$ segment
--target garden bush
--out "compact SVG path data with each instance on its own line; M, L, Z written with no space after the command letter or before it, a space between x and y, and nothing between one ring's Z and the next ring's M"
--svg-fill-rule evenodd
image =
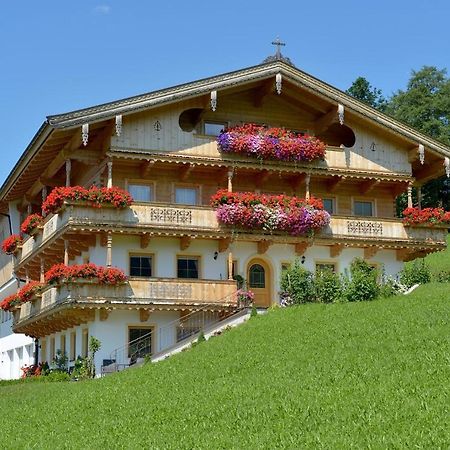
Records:
M400 282L406 286L410 287L416 284L423 284L431 282L431 271L428 265L423 258L406 264L400 274Z
M290 298L293 304L299 304L314 301L315 296L314 281L313 274L302 267L298 260L289 268L283 271L281 279L281 287L282 295L288 295Z
M329 269L324 270L317 271L314 279L315 295L316 301L324 303L332 303L340 300L342 296L342 281L340 276Z
M351 278L346 280L344 290L344 296L346 300L351 302L364 301L368 301L376 299L380 292L380 288L377 280L378 276L378 272L377 269L370 265L360 258L355 258L350 265L350 270Z

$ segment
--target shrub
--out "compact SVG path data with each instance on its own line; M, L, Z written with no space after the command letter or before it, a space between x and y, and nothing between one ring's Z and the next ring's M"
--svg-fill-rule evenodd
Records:
M63 372L65 372L67 369L68 358L65 352L63 352L59 349L58 349L54 358L52 362L52 365L56 371Z
M282 295L286 298L288 295L292 300L292 304L299 304L312 301L314 300L314 281L312 273L303 268L297 260L291 267L283 271L280 284Z
M342 284L341 277L330 269L327 269L316 272L314 279L314 282L316 301L324 303L332 303L337 301L341 298L343 289Z
M408 287L410 287L416 284L423 284L427 283L431 281L431 272L429 267L423 258L406 264L400 273L400 282Z
M445 283L449 283L450 281L450 271L446 271L444 270L439 272L438 272L434 277L437 282Z
M379 295L379 286L377 282L378 272L375 268L366 263L362 258L355 258L350 265L350 270L351 278L346 280L344 288L344 296L347 301L368 301L373 300Z

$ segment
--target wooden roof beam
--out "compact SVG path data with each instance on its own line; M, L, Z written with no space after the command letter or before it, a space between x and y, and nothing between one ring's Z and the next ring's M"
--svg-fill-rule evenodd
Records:
M259 88L255 90L254 96L254 100L253 102L255 107L261 107L268 96L273 93L274 89L274 79L270 79L265 82Z
M314 124L313 127L316 135L318 135L329 128L332 124L337 122L338 120L338 115L337 110L338 109L334 108L333 109L329 111L318 119Z
M439 178L445 174L444 165L444 159L439 159L439 160L429 164L425 163L423 167L415 172L414 175L418 183L422 184L432 179Z
M380 184L381 180L377 179L370 179L372 180L368 180L360 184L359 189L360 193L363 194L367 194L371 192L374 188Z
M306 179L307 174L305 173L300 173L302 174L295 175L295 176L288 179L289 184L294 192L298 191L301 185Z
M271 175L271 172L267 170L261 170L263 171L257 173L255 177L255 182L254 182L256 187L259 188L263 187L263 186L267 181Z
M145 178L147 177L154 166L155 165L155 161L146 161L142 163L140 167L140 174L141 178Z
M327 191L331 193L335 192L339 186L340 186L346 181L346 177L344 176L335 176L327 182Z
M179 173L179 177L181 181L185 181L190 175L192 172L194 168L194 165L187 163L189 164L183 164L183 165L180 169Z

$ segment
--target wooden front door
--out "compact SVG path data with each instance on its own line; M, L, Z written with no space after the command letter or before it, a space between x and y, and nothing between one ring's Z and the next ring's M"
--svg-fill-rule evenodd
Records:
M268 307L271 305L270 284L271 277L270 276L270 269L267 263L260 259L255 259L249 262L247 273L248 289L254 292L254 305L257 307Z

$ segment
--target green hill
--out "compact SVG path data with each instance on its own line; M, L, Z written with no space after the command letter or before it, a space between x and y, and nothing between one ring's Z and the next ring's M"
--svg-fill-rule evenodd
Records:
M312 304L272 311L186 352L159 363L128 371L99 380L64 383L29 383L0 386L2 419L1 444L3 448L242 448L446 448L450 445L449 385L450 373L449 366L450 306L448 285L431 284L419 288L413 294L379 301L328 305Z

